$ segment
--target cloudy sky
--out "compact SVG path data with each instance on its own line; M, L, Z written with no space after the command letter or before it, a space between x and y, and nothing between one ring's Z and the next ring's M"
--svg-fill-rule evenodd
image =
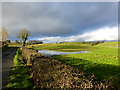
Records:
M14 40L18 39L17 38L18 32L22 29L26 29L30 31L30 35L29 40L41 40L45 42L52 43L50 42L70 41L74 42L81 41L85 41L104 40L117 40L118 38L118 3L116 2L89 2L40 2L3 2L2 7L2 27L6 28L9 34L9 39Z

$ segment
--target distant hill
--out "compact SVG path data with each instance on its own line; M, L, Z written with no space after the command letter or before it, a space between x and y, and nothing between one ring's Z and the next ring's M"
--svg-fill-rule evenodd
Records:
M94 42L99 41L110 42L115 42L120 41L120 40L97 40L95 41L85 41L88 42Z
M99 47L109 47L118 48L118 42L116 41L108 41L110 42L102 43L95 46Z

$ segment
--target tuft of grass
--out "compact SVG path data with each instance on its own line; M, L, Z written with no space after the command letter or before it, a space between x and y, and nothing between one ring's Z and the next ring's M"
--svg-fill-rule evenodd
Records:
M13 67L10 73L9 81L8 82L7 87L10 88L28 88L32 87L32 85L30 77L28 73L29 73L29 69L27 68L26 67L24 61L22 59L22 55L20 49L18 49L15 56L14 57L13 63Z

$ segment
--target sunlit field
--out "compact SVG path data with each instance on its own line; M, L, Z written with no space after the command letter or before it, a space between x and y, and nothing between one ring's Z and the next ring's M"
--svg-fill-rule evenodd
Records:
M70 42L68 43L63 43L59 44L61 43L57 44L45 44L31 45L27 46L28 48L39 49L52 50L57 51L70 52L83 51L88 50L86 51L93 50L97 47L91 47L91 45L89 44L84 44L80 42Z
M51 56L55 59L64 62L64 63L77 68L85 72L87 76L88 75L95 75L96 79L101 81L106 82L110 80L114 82L118 81L116 80L119 74L120 75L119 71L118 73L118 69L120 66L118 64L118 42L111 42L101 43L93 46L89 44L84 44L80 42L71 42L69 43L53 44L46 44L36 45L32 45L28 46L29 48L40 49L52 50L59 51L69 52L84 51L86 50L90 52L88 53L81 53L75 54L61 55L57 55Z

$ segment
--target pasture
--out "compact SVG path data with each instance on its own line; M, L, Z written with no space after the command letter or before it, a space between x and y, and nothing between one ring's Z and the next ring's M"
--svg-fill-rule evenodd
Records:
M35 49L40 49L51 50L58 51L69 52L84 51L88 51L91 53L80 53L76 54L62 55L57 55L51 56L55 59L64 62L64 63L73 67L75 67L82 71L86 73L87 76L92 75L93 75L97 78L95 79L106 83L107 84L113 84L111 85L118 87L116 86L117 81L120 81L120 79L118 79L118 75L120 75L119 69L120 67L118 63L119 63L118 58L118 42L107 42L98 44L94 46L93 46L90 44L84 44L80 42L70 42L70 43L52 44L47 44L31 45L27 46L27 47Z

